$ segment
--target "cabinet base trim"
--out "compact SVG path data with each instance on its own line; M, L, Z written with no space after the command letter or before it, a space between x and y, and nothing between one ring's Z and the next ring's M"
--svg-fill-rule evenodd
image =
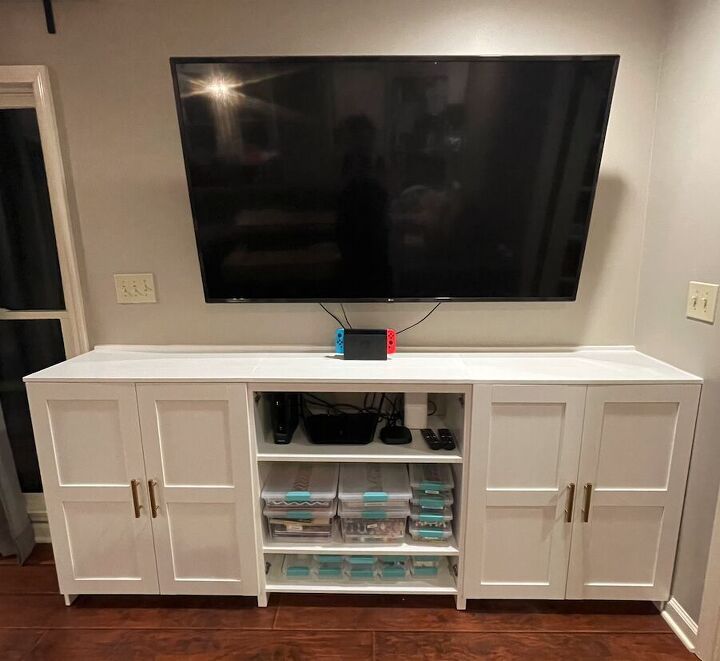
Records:
M671 598L665 605L661 611L661 615L676 635L690 652L694 652L696 645L698 626L682 606L675 598Z

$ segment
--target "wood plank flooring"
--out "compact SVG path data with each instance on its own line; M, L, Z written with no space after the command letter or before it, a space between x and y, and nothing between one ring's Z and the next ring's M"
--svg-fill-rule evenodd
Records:
M254 599L221 597L82 596L68 609L58 592L51 550L48 545L39 545L24 568L16 565L14 559L0 558L0 660L24 659L59 660L198 659L242 659L304 661L341 660L446 661L481 659L523 660L606 659L636 660L695 659L674 636L651 604L631 602L474 601L465 612L456 611L451 598L383 596L274 595L268 608L256 608Z

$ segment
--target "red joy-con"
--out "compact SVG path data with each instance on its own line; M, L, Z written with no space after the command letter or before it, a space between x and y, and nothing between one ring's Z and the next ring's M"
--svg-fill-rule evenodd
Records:
M387 329L387 353L388 355L397 353L396 352L397 345L396 340L396 334L395 330L391 329Z

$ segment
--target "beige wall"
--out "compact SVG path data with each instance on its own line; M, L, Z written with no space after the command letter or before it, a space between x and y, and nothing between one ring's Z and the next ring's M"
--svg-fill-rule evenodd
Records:
M674 579L673 595L696 621L699 613L720 472L720 321L710 325L686 319L684 314L688 283L692 279L720 283L720 0L685 0L677 4L664 60L660 91L637 321L637 343L640 349L704 377L705 382L697 427Z
M622 57L578 302L548 304L448 304L424 324L404 337L406 345L489 345L608 344L632 342L658 70L665 28L664 3L651 0L443 0L66 0L54 3L59 34L46 34L40 1L4 0L0 5L0 64L47 64L51 69L82 236L89 321L92 343L280 343L329 344L335 324L314 305L208 305L204 303L182 160L168 60L169 56L264 54L516 54L619 53ZM156 305L120 306L114 302L113 272L155 272L160 303ZM421 304L350 305L350 315L358 324L400 327L422 316L428 306Z

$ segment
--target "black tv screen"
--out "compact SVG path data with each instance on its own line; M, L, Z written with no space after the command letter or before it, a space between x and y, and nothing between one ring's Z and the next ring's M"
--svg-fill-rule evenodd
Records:
M446 300L573 300L576 296L618 61L618 56L566 56L560 57L438 57L175 58L171 59L184 157L206 300L210 302L261 301Z

